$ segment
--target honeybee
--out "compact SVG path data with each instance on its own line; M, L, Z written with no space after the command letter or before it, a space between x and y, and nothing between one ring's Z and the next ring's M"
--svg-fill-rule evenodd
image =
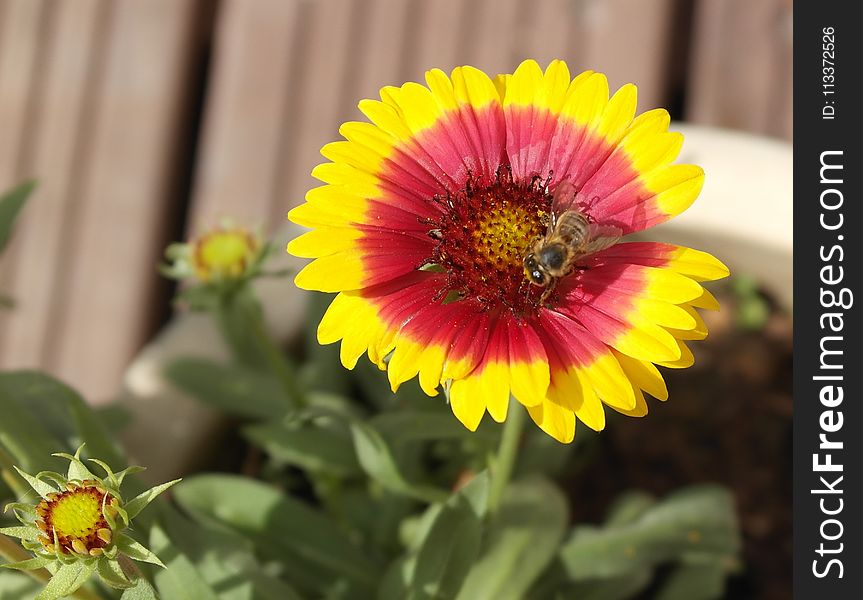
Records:
M613 226L601 226L590 222L587 216L575 205L576 189L571 182L564 180L558 184L552 197L551 219L545 236L536 239L523 261L525 273L530 283L545 288L539 300L542 305L554 289L558 281L572 272L578 260L584 257L610 247L620 239L623 230Z

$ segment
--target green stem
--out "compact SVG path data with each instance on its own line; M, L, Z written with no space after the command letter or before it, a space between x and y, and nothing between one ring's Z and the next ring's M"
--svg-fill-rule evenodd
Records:
M279 381L287 397L292 398L298 407L306 405L304 392L298 383L295 371L285 358L283 353L266 331L262 318L255 318L252 323L253 333L258 341L268 366L273 374Z
M491 483L488 502L489 513L494 514L499 507L502 496L510 479L515 463L520 440L527 411L516 401L510 398L510 405L497 454L493 456L490 464L491 476Z
M267 368L279 382L287 397L297 406L304 406L305 396L292 367L281 350L266 330L262 308L248 283L244 283L242 288L237 289L223 295L216 310L216 318L224 338L238 363L257 368Z

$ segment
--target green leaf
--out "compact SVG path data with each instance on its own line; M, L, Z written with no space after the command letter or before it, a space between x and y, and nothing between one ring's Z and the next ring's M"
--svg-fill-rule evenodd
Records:
M116 539L116 546L122 553L137 561L153 564L163 568L166 566L155 553L127 535L123 534L119 534Z
M637 520L648 510L656 504L656 499L649 494L639 491L631 491L623 494L615 500L604 523L605 527L617 527L627 525Z
M250 539L260 554L266 557L279 560L289 581L316 597L344 580L368 594L378 580L380 569L327 515L267 485L236 476L206 475L189 478L175 488L174 497L179 504L197 518L214 521Z
M360 464L365 472L388 490L428 502L442 502L450 495L445 491L431 486L416 484L407 481L401 473L390 448L380 433L370 426L359 422L351 425L355 449Z
M14 466L15 471L24 479L25 479L32 489L38 493L44 500L49 494L58 492L57 488L41 480L34 477L23 471L16 466Z
M617 576L679 558L688 553L695 552L719 556L733 556L739 550L740 540L731 496L725 489L715 486L698 486L675 493L642 513L640 517L628 524L603 528L585 526L577 527L559 552L562 563L572 581Z
M42 568L54 561L43 557L35 557L26 560L10 563L4 563L0 564L0 567L8 569L21 570L30 570Z
M27 598L33 598L43 586L39 583L29 576L9 571L0 570L0 600L21 600Z
M452 598L456 596L479 552L483 526L482 522L485 506L476 502L488 493L488 478L484 476L475 479L463 489L453 495L444 503L429 510L433 517L416 555L410 583L411 597L419 599Z
M140 494L129 502L125 503L124 507L130 520L135 518L144 508L163 492L181 481L181 479L177 479L153 487Z
M238 533L207 523L194 523L172 507L162 505L159 510L161 522L172 543L190 560L208 585L219 593L220 600L300 600L300 596L288 585L263 570L258 559L253 555L251 542Z
M98 560L96 569L96 573L105 584L115 589L127 589L136 585L129 580L117 561L105 558Z
M329 474L340 477L357 476L362 473L354 451L353 443L344 427L327 424L306 423L286 426L280 423L268 423L260 425L254 425L243 428L243 435L253 443L261 447L276 460L305 469L311 472Z
M85 562L77 561L72 563L63 565L58 569L49 582L35 600L56 600L65 596L71 595L87 581L95 569L95 561L91 561Z
M22 184L10 191L0 197L0 252L2 252L7 244L11 236L13 226L20 211L29 196L35 187L35 181L29 181Z
M43 468L48 455L64 448L74 451L82 442L86 444L88 453L112 464L124 464L124 458L113 438L99 417L77 392L54 377L37 371L24 370L0 374L0 407L4 393L13 399L19 407L32 417L42 431L46 451L38 464ZM0 434L4 427L0 423Z
M53 453L53 456L63 458L69 461L66 477L69 480L75 480L82 481L95 479L95 476L83 462L80 458L81 451L84 445L78 447L74 455L62 452Z
M121 600L159 600L155 590L151 584L145 578L140 578L135 581L133 587L125 590L121 596Z
M150 532L150 544L160 555L165 556L166 568L155 573L154 582L160 594L164 597L173 600L217 600L219 595L209 586L188 558L174 546L164 531L159 526L153 526Z
M34 541L38 539L39 535L39 531L33 527L17 526L15 527L10 527L0 528L0 534L21 539L33 540Z
M524 597L527 591L554 558L565 533L568 522L567 501L558 488L546 479L535 478L510 484L505 492L499 509L490 525L482 554L472 567L458 597L462 600L518 600Z
M0 447L5 448L17 466L28 472L37 472L47 467L59 469L66 466L64 462L51 457L51 453L62 447L63 443L48 432L42 423L24 407L17 397L6 386L7 378L4 374L0 374L0 434ZM7 464L4 460L3 467L11 470L12 464Z
M227 413L242 417L260 419L281 417L290 409L291 405L278 381L270 375L251 368L237 365L227 365L204 359L184 358L169 363L165 373L167 378L184 391L195 397L202 402Z

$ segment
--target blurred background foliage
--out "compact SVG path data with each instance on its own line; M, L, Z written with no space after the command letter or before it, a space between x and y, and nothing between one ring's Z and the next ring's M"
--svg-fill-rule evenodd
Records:
M4 197L0 213L0 273L0 370L0 417L0 503L13 497L11 463L33 470L52 467L48 454L88 440L88 452L119 469L129 462L116 440L135 428L129 405L110 402L128 394L127 367L142 347L177 314L172 301L177 289L155 270L167 242L198 233L226 215L273 232L314 181L308 175L342 121L358 118L357 99L375 96L382 85L420 79L425 68L473 64L489 72L511 71L524 57L566 59L573 71L590 68L606 72L613 87L632 81L639 85L639 110L666 105L674 119L791 139L791 1L785 0L220 0L0 0L0 191L35 176L40 182L10 241L8 231L28 189ZM418 582L417 597L440 595L462 584L463 597L477 597L488 572L503 577L487 589L582 598L678 598L701 585L705 596L746 599L783 600L790 596L791 323L774 292L744 274L715 290L726 310L710 316L711 338L696 348L696 366L669 379L672 400L643 420L616 418L600 436L581 426L574 446L562 447L535 430L524 437L515 484L496 521L475 511L488 453L497 447L499 430L490 423L468 436L439 399L427 399L412 383L391 395L384 376L364 360L350 374L339 367L337 348L317 346L310 331L329 299L320 294L307 309L288 281L282 281L277 311L265 315L274 338L252 340L229 361L190 354L167 367L170 379L221 416L204 458L161 459L153 468L242 474L259 481L211 475L191 479L174 495L180 506L160 501L159 524L138 533L173 559L156 584L166 597L187 588L194 598L290 598L322 584L334 598L365 587L356 570L368 567L396 595ZM713 507L730 532L736 508L742 538L742 562L735 542L699 561L678 501ZM299 506L329 524L337 560L329 563L329 545L299 551L312 528L281 520L279 508ZM257 298L249 291L213 322L236 323L255 316ZM34 588L26 578L0 571L0 599L30 597ZM229 508L260 491L264 516L251 522ZM490 566L500 561L523 568L521 583L510 581ZM451 559L442 538L446 528L457 528L464 539ZM158 438L189 434L166 413ZM683 484L714 481L734 491L705 487L676 495ZM346 580L331 574L349 562L361 554ZM433 573L415 567L420 553L437 566ZM87 403L66 385L33 370L48 371L81 391ZM286 588L295 554L300 582ZM667 503L684 520L663 522ZM473 489L454 500L451 491L472 481ZM631 535L643 546L614 545ZM164 446L148 432L144 447ZM646 564L641 547L660 558ZM286 359L272 353L288 341ZM538 504L542 510L507 509Z

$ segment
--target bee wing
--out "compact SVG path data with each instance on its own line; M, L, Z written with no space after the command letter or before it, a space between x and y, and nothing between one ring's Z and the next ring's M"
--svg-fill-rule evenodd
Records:
M575 202L577 194L575 186L568 180L563 180L556 185L552 197L552 212L556 215L560 215L567 211L576 208Z
M602 225L593 223L589 227L589 240L584 248L583 255L589 255L599 252L612 246L619 241L622 236L623 231L619 228L611 225Z

